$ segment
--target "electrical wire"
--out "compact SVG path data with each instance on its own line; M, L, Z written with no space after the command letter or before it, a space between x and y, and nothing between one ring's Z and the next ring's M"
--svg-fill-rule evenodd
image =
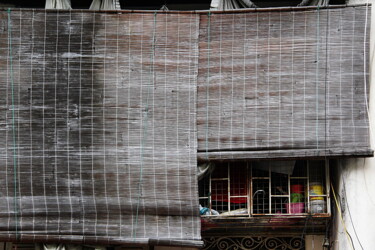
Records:
M16 139L15 120L15 116L14 85L13 62L12 39L12 29L11 14L11 10L10 7L7 11L8 17L8 53L10 66L10 76L11 88L12 120L12 127L13 149L13 163L14 169L13 167L14 173L14 210L15 224L15 228L16 240L20 239L19 238L18 230L19 228L18 223L19 225L18 215L19 211L18 211L17 180L18 182L17 175L17 165L18 167L17 160L17 154L16 152L17 148Z
M349 233L345 224L343 217L342 218L341 208L337 200L336 194L334 189L332 183L330 185L333 192L333 194L335 202L341 222L344 228L345 232L347 236L348 242L350 242L350 244L353 250L355 250L355 249L352 238Z
M311 216L312 215L308 215L306 218L304 227L302 232L301 239L302 240L304 240L304 235L305 237L308 222Z
M327 222L325 232L325 236L323 245L323 249L326 245L327 248L326 243L328 243L329 247L328 245L328 250L330 246L331 246L329 242L330 234L331 221L332 222L330 219L327 219Z
M356 249L355 248L352 237L351 236L349 232L347 235L347 238L348 236L352 247L352 248ZM340 208L338 210L342 211L341 210L341 202L339 202ZM338 200L340 200L340 196L338 193ZM339 211L338 213L340 214ZM343 218L342 216L341 218Z
M349 204L347 201L346 205L348 209L350 219L356 238L360 245L362 250L364 250L363 245L362 245L355 228L351 214L349 206ZM343 185L344 193L346 199L347 196L346 191L346 187L344 175L342 175ZM341 165L340 163L340 167L341 169Z

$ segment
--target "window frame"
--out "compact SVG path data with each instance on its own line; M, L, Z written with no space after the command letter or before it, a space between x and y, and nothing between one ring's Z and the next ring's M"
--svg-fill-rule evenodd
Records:
M209 215L202 215L200 216L229 217L248 217L271 216L299 216L316 215L320 217L329 216L331 215L330 186L330 171L329 160L326 159L322 160L314 160L306 159L306 170L306 176L298 177L287 174L288 178L288 189L287 194L281 195L276 195L271 193L272 180L271 176L272 172L270 167L268 167L268 177L253 177L253 170L252 161L246 162L246 168L247 172L246 176L247 180L247 195L235 196L231 195L231 169L238 162L234 161L226 162L227 173L227 177L223 178L213 178L211 172L206 178L208 178L208 196L199 196L199 204L203 200L207 200ZM217 181L227 181L228 199L228 213L232 212L231 209L231 198L247 198L247 214L230 214L222 216L215 215L210 211L215 210L215 208L212 203L211 195L212 193L212 182ZM291 212L290 203L291 205L291 192L290 188L291 184L291 180L306 180L304 195L307 196L304 198L305 208L303 213L293 213L289 212L285 213L272 213L272 198L284 198L288 199L288 208ZM254 195L253 188L254 180L259 180L262 179L268 180L269 189L268 196L268 213L254 213ZM322 177L324 180L323 187L324 191L323 194L315 195L310 194L309 188L311 183L313 183L310 174L310 166L312 161L320 161L324 162L324 170L323 168L324 176ZM326 204L325 213L311 213L311 202L313 197L322 197ZM200 181L198 185L202 185Z

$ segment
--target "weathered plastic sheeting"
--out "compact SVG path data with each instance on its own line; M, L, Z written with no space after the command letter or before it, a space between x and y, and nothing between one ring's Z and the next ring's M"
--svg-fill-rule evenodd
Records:
M366 104L367 99L368 57L364 58L364 53L368 54L369 25L365 31L365 23L369 24L370 12L369 6L328 9L309 9L302 11L258 11L223 14L209 13L201 16L200 33L200 51L198 83L198 147L200 160L287 158L334 156L373 156L369 144L369 131Z
M0 120L0 159L0 241L23 241L145 245L158 243L186 246L201 246L196 174L197 157L196 128L196 82L198 55L198 34L199 16L194 14L166 15L150 14L110 14L106 13L32 10L28 11L17 10L9 12L1 12L0 51Z

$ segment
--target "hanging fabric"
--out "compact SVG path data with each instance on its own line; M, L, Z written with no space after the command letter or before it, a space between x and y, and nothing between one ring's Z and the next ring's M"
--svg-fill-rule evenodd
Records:
M220 0L212 0L210 5L210 9L213 10L217 10L220 2Z
M70 0L46 0L45 9L72 9Z
M92 10L119 10L121 9L120 5L119 0L93 0L92 4L91 4L89 9Z
M45 250L66 250L66 248L64 244L42 244L42 249Z
M211 5L211 10L227 10L245 8L254 8L258 7L251 1L249 0L212 0Z
M214 171L215 167L215 164L211 162L207 163L203 163L198 165L197 173L198 179L199 180L203 179L205 177Z

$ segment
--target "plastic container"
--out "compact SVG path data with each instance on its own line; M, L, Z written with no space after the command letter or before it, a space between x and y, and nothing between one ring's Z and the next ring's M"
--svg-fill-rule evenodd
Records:
M289 203L285 204L285 208L286 206L287 213L296 214L300 213L304 213L304 209L305 205L303 202L299 202L295 203ZM290 209L289 211L289 207L290 205Z
M310 212L313 213L326 213L326 201L324 200L311 200L310 205Z
M297 193L292 193L291 196L291 203L295 203L302 202L304 201L304 197L303 194Z
M292 193L304 194L304 185L300 184L295 184L290 186L291 192Z
M322 184L318 182L311 182L309 186L309 195L324 195L323 188ZM311 197L311 200L324 200L324 198L322 197Z

